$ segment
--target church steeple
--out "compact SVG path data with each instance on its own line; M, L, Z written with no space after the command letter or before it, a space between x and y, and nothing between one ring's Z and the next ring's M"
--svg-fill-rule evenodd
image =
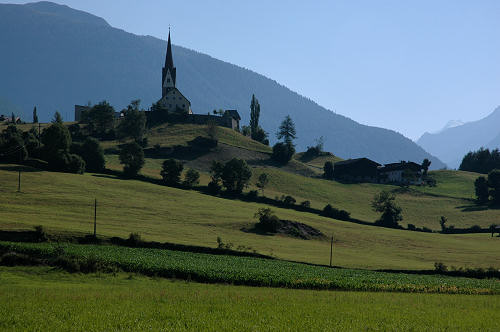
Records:
M169 88L175 87L176 81L176 68L174 67L172 51L170 32L170 28L169 31L166 57L165 60L165 65L162 71L162 91L163 91L162 95L164 96Z

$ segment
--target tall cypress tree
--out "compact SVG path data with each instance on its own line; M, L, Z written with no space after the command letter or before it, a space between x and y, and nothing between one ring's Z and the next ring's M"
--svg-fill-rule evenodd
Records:
M33 123L38 123L37 109L35 105L33 112Z
M258 99L254 96L256 95L252 95L251 106L250 105L251 111L250 123L251 135L252 139L256 139L259 128L260 107L260 105Z

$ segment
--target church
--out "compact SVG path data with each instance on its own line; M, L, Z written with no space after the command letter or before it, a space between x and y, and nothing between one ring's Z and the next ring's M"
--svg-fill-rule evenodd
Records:
M192 114L191 105L190 101L176 88L176 68L174 67L170 31L169 31L165 64L162 70L162 98L158 101L158 105L163 111L167 111L169 113L188 114Z

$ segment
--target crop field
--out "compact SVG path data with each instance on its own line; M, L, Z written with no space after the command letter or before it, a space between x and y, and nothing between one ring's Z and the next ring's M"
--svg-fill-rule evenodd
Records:
M0 249L6 252L13 251L48 258L60 255L82 259L93 259L108 264L115 265L127 272L135 272L147 275L169 277L212 283L227 283L241 285L264 286L292 288L350 290L362 291L383 291L472 294L500 294L500 283L498 279L476 279L452 277L436 275L421 275L378 272L365 270L342 269L308 265L278 260L183 252L158 249L130 248L125 247L65 244L36 244L0 242Z
M144 240L215 247L218 235L226 242L232 242L236 246L246 246L266 255L273 255L283 259L321 264L328 264L330 246L327 240L305 240L284 236L266 236L241 230L252 226L256 221L253 217L258 209L267 205L224 199L202 194L195 191L183 190L132 180L121 180L109 175L91 174L79 175L25 170L22 176L22 193L17 193L17 166L0 166L0 229L5 230L25 230L41 224L51 233L89 234L93 228L93 208L94 198L98 199L98 223L97 230L99 235L127 237L132 232L140 233ZM500 247L498 238L491 238L489 234L448 235L413 232L361 225L339 221L293 210L271 207L280 218L302 222L318 229L328 236L333 234L335 239L334 264L339 266L374 269L432 269L435 262L442 262L449 266L472 267L500 267Z
M497 331L499 326L497 314L500 309L500 296L355 292L304 290L224 285L210 285L120 273L116 275L91 275L69 274L45 267L28 268L24 267L7 268L0 266L0 329L4 331L28 330L33 331L104 331L172 330L179 331L271 331L287 329L291 331L362 330L390 331L394 330L419 331L439 330L460 331Z

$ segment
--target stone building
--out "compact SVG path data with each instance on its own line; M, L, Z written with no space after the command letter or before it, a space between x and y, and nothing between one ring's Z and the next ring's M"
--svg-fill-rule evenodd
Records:
M176 88L176 67L174 67L172 50L170 33L169 31L166 56L165 65L162 70L162 98L158 101L158 105L161 109L161 111L165 111L171 113L188 114L192 114L191 105L190 101Z

